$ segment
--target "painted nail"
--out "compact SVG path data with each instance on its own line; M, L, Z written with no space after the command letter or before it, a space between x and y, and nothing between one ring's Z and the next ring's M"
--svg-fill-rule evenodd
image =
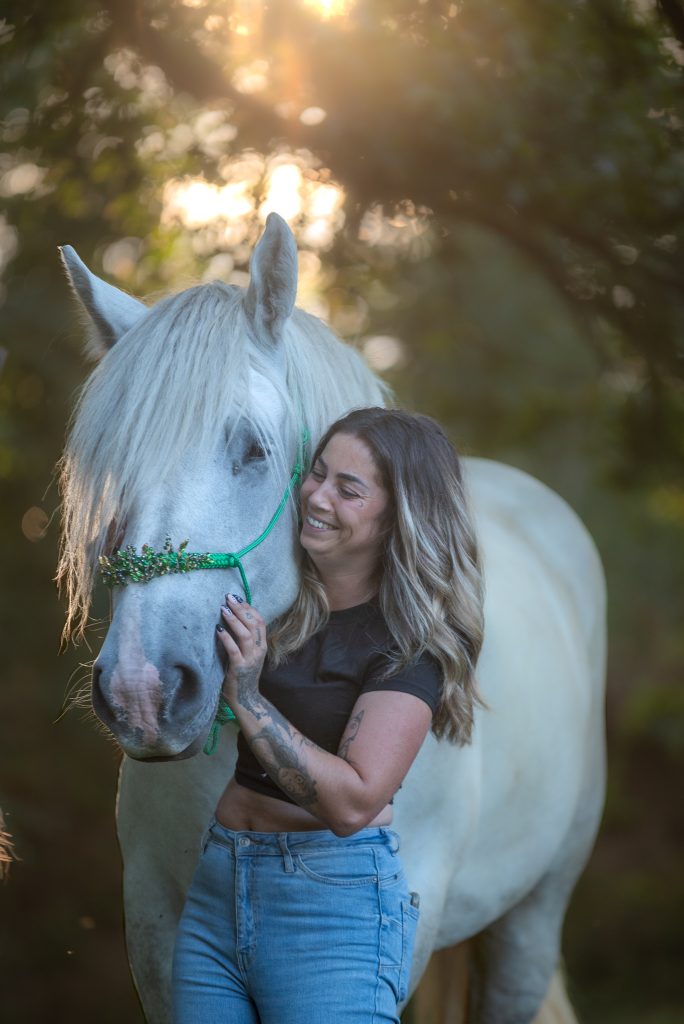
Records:
M216 627L216 631L219 632L223 632L225 631L224 627L220 624L217 624Z
M227 617L230 616L231 618L233 614L229 607L223 606L221 608L221 613Z
M242 604L244 603L244 599L240 596L235 594L231 594L231 596L237 603Z

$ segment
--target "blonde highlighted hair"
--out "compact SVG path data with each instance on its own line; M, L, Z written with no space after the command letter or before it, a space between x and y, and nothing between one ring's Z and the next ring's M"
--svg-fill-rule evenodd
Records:
M387 676L428 652L440 665L444 679L441 699L433 721L433 733L461 745L471 740L475 706L485 706L478 693L475 670L483 639L484 581L459 458L440 426L429 417L374 407L353 411L333 424L319 442L313 460L321 453L332 436L340 432L363 440L371 453L381 482L390 497L378 586L380 608L393 640L394 652ZM268 641L271 662L279 664L327 622L329 611L325 590L314 565L306 552L302 552L302 585L294 605L274 624Z

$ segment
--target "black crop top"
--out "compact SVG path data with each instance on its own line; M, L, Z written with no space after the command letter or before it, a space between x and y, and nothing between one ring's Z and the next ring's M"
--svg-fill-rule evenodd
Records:
M354 704L361 693L382 690L407 692L419 697L428 704L434 714L441 696L442 674L437 661L428 654L386 679L381 678L387 666L392 640L376 599L364 604L331 613L328 624L276 669L266 662L260 678L259 691L307 738L329 752L336 753ZM243 735L239 732L237 743L238 754L234 778L241 785L260 793L294 803L263 770Z

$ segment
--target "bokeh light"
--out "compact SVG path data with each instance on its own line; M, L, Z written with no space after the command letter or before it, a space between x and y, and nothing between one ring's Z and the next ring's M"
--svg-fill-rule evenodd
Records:
M21 523L21 529L24 536L30 541L35 543L43 539L46 535L49 519L47 513L40 507L32 506L24 513Z
M248 181L227 184L222 186L208 182L202 177L168 181L164 189L162 223L169 223L176 219L189 229L199 228L220 220L230 221L251 214L254 209L254 202L247 192L249 185Z
M370 367L377 372L383 372L401 365L405 362L405 352L404 345L397 337L389 335L377 335L369 338L363 343L362 350L365 358Z
M323 108L316 106L311 106L302 111L299 117L300 122L308 126L314 126L323 122L327 118L327 113Z
M238 68L233 75L232 82L235 88L240 92L246 94L253 94L264 90L268 85L268 79L269 61L262 59L257 59L249 63Z
M253 243L269 213L276 212L290 224L300 244L319 251L329 248L344 223L344 189L329 180L329 172L317 168L315 159L307 150L283 151L267 157L250 150L219 162L218 171L225 184L209 182L203 177L170 179L163 188L161 224L166 227L180 225L191 233L192 248L196 253L211 257L229 250L235 266L247 260L249 254L241 248L248 243ZM129 254L117 250L114 255L125 262Z
M0 274L17 252L18 244L18 230L8 222L4 214L0 213Z
M264 221L270 212L278 212L286 221L291 221L301 213L303 205L302 197L300 193L302 182L302 171L295 163L287 162L275 167L271 173L268 181L266 197L259 209L260 218Z
M325 20L344 16L351 12L356 0L303 0L304 6L312 10Z
M42 183L48 170L30 162L24 162L16 165L4 173L0 178L0 195L8 198L19 195L24 195L36 191Z
M388 247L400 250L413 259L423 259L429 255L433 245L432 224L430 218L430 211L424 208L416 208L413 203L405 202L397 207L393 213L389 215L384 212L382 205L377 204L367 210L362 219L359 229L359 240L371 246Z
M125 237L114 242L107 246L102 255L102 266L106 273L120 279L131 278L134 274L142 252L143 244L141 239L133 237Z

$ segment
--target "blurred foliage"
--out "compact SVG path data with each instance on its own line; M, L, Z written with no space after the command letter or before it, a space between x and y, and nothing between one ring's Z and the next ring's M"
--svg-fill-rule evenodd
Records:
M676 22L645 3L540 0L533 8L516 0L459 2L357 2L344 19L321 19L311 5L285 0L267 5L219 0L116 0L58 5L9 3L3 50L5 185L9 223L20 233L40 217L42 225L100 255L106 243L121 236L140 240L139 265L129 282L155 288L197 268L191 247L159 224L163 181L189 173L220 181L229 156L281 147L318 153L347 192L347 227L357 225L374 204L431 211L438 230L433 249L447 265L456 225L476 224L507 240L552 283L592 339L606 364L634 379L617 418L631 470L682 456L682 214L684 77ZM299 117L314 105L327 114L319 124L304 124ZM242 245L236 261L245 263L251 245ZM24 245L12 265L20 272Z
M119 873L113 823L116 751L74 713L58 720L69 681L87 677L88 650L56 655L62 616L52 589L57 540L57 496L51 481L75 391L84 375L77 326L55 248L70 241L97 272L139 295L222 274L241 282L278 168L297 166L300 200L288 215L302 250L303 294L340 335L361 344L376 335L400 339L399 356L386 371L402 403L439 417L466 452L508 461L538 476L572 502L596 538L609 579L611 777L604 830L569 912L565 947L573 996L586 1021L670 1024L681 1005L681 794L684 734L682 596L684 591L683 350L684 14L676 2L468 0L357 0L345 16L322 18L314 3L237 0L60 0L59 4L6 0L0 22L0 365L0 534L5 584L0 595L4 664L0 703L0 800L19 855L1 892L4 1020L137 1020L120 930ZM335 187L345 198L326 218L316 213L315 188ZM199 182L200 207L178 206L176 189ZM229 186L240 217L213 217Z

